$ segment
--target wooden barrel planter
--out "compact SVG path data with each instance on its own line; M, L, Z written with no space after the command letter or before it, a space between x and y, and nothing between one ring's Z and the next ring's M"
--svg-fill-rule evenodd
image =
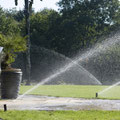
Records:
M22 79L22 73L21 69L11 69L13 70L9 69L11 70L2 70L1 73L1 98L4 99L16 99L18 97L20 84Z

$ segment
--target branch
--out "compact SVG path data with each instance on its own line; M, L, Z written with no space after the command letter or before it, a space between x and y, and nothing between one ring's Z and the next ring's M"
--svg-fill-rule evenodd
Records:
M18 3L18 0L15 0L15 4L17 7Z
M30 12L32 7L33 1L34 0L32 0L30 1L29 2L29 10Z

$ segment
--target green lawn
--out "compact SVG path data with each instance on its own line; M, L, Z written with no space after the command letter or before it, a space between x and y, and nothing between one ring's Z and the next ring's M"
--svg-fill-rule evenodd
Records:
M8 111L6 112L0 111L0 116L1 120L120 120L120 111Z
M90 86L86 85L43 85L41 86L40 86L36 89L29 93L29 94L42 95L52 96L65 97L69 97L84 98L95 98L95 93L98 92L99 92L108 87L110 86L94 86L88 85ZM116 86L118 87L115 87L111 89L103 94L99 95L99 98L117 99L120 99L120 86ZM21 86L20 90L20 94L22 94L34 86Z

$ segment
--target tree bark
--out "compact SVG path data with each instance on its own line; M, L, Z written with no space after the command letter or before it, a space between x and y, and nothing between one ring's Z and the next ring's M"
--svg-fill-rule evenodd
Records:
M30 76L31 72L31 66L30 53L30 44L31 46L30 39L30 22L29 15L30 17L29 6L29 0L25 0L25 16L26 26L25 27L27 39L27 49L25 53L25 68L26 74L25 72L27 80L26 83L26 85L30 85L30 78L31 74Z

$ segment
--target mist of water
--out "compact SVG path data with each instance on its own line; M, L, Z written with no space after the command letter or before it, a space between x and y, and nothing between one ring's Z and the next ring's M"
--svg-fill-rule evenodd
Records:
M111 37L106 39L100 43L98 44L94 47L84 53L80 56L78 55L79 56L75 58L76 60L75 59L76 62L81 61L85 61L83 60L87 59L94 57L96 57L96 56L100 54L98 53L103 53L104 52L109 48L115 45L120 42L120 32L118 32L113 36Z
M66 71L67 70L71 68L69 67L73 67L71 66L75 64L71 63L73 64L70 63L68 64L62 68L56 71L56 73L51 75L48 77L44 79L35 86L29 90L27 91L22 95L17 98L18 99L22 98L23 96L38 88L39 86L44 84L52 79L57 77L59 75Z
M104 52L105 51L110 47L118 43L119 41L120 43L120 39L119 32L118 32L112 37L107 39L100 44L96 46L93 48L92 48L83 54L82 55L78 55L74 60L71 60L74 62L70 62L55 72L55 73L44 79L42 81L32 88L24 93L24 94L18 97L18 99L22 98L23 96L38 88L41 84L42 85L51 80L54 78L55 78L66 71L70 69L73 65L78 64L78 62L80 62L86 59L88 59L92 57L96 56L100 53Z
M80 68L85 74L86 72L86 76L87 74L91 79L95 80L98 84L101 84L99 80L93 75L83 67L76 61L69 58L64 55L51 50L50 51L56 55L61 57L67 60L67 62L71 62L68 64L72 64L70 66L70 68L76 65L76 67ZM47 49L43 48L47 51L49 50ZM67 70L63 71L62 69L63 72L61 74ZM67 63L66 67L68 65L69 66ZM68 68L68 70L69 70L69 69Z

